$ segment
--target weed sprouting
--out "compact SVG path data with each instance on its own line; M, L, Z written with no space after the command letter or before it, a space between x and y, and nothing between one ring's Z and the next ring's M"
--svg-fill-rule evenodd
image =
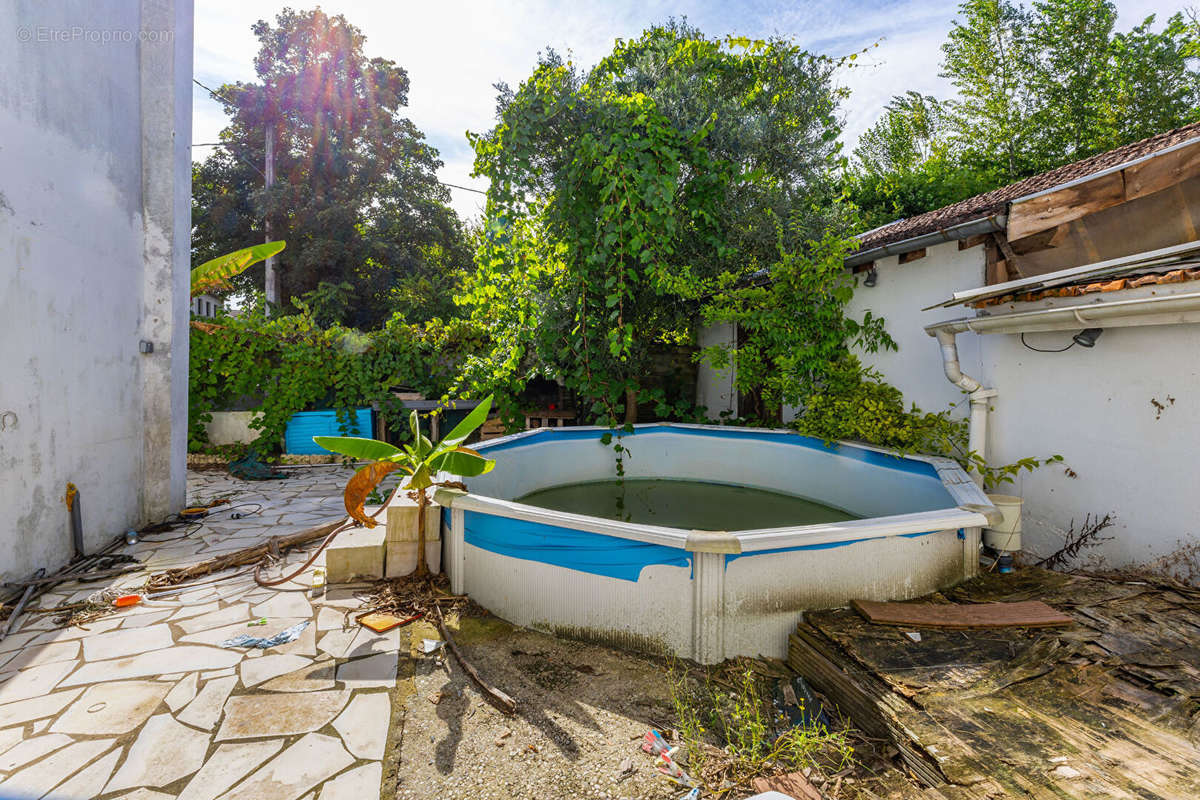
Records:
M686 749L688 771L706 792L721 793L759 776L809 768L824 771L840 771L853 763L854 751L846 731L832 730L817 722L807 726L777 726L770 703L764 693L761 678L749 669L736 673L734 683L715 684L712 674L706 674L703 682L696 680L679 664L672 664L669 671L672 704L680 738Z

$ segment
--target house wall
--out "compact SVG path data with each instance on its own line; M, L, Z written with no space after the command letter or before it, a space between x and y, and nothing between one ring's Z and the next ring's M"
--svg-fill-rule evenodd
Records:
M192 0L0 0L0 193L0 463L0 573L12 581L38 568L57 569L72 557L68 512L63 502L67 482L79 488L86 548L97 549L128 527L163 518L181 506L185 495L192 33ZM151 354L139 352L143 340L154 346Z
M1038 353L1024 347L1017 334L960 334L957 338L963 371L999 392L990 405L987 460L997 466L1030 456L1063 455L1065 463L1024 473L1000 491L1024 497L1024 545L1027 554L1047 555L1058 549L1073 519L1077 530L1086 515L1113 514L1117 523L1104 534L1114 539L1084 553L1091 563L1118 566L1150 564L1200 541L1200 492L1194 491L1195 453L1200 431L1200 324L1107 329L1092 350L1076 346L1063 353ZM900 345L899 352L862 356L905 393L906 400L932 411L964 396L944 378L939 347L923 330L925 325L974 313L962 307L925 312L918 309L948 298L952 292L982 285L983 248L959 251L954 243L933 247L925 258L899 266L895 257L879 263L879 282L873 290L860 286L850 307L852 314L868 308L887 319L887 328ZM1070 344L1070 332L1027 334L1029 344L1049 350ZM1166 406L1160 414L1152 399Z
M867 311L884 319L887 332L896 342L898 350L873 353L858 352L862 361L880 371L888 382L900 389L909 403L915 402L923 411L938 412L954 404L956 413L966 416L965 394L945 379L938 344L923 330L926 325L962 316L962 308L921 310L947 299L951 293L984 285L985 250L981 245L961 251L955 241L928 248L926 257L900 265L896 255L876 261L877 279L875 287L863 286L864 272L858 275L858 287L845 312L851 317L861 320ZM979 337L964 337L959 343L961 368L969 374L980 367Z

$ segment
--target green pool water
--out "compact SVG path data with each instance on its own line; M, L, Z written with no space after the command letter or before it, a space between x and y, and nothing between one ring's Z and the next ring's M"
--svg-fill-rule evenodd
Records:
M728 484L685 480L627 479L567 484L536 491L517 498L517 502L554 510L636 523L697 530L743 530L845 521L858 518L841 510L792 495Z

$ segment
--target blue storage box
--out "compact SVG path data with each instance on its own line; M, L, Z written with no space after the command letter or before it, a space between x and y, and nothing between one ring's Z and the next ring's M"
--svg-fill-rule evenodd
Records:
M285 431L285 452L289 454L306 455L330 455L331 453L315 444L311 438L320 435L347 435L368 438L373 437L371 408L360 408L353 411L352 420L348 431L340 431L337 412L333 410L302 412L297 413L291 417ZM357 422L357 430L353 429Z

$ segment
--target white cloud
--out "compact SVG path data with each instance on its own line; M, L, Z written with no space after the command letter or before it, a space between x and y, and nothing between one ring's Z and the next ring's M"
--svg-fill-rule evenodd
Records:
M836 56L871 48L842 79L852 94L843 111L847 127L843 138L851 145L874 120L890 97L910 89L945 96L950 88L939 75L940 47L957 5L951 0L817 0L802 3L773 0L750 2L666 2L662 0L576 3L542 1L401 3L376 0L328 0L321 5L328 14L342 13L366 34L368 54L390 58L409 71L412 83L408 114L441 152L445 165L438 174L445 182L485 188L483 180L470 178L473 155L463 134L487 129L493 123L496 81L517 84L530 73L539 50L551 46L588 66L611 50L614 39L635 37L648 25L683 15L710 35L737 33L753 36L780 35L794 37L800 45ZM295 0L247 3L243 0L196 0L195 75L207 85L254 78L252 63L258 44L249 27L260 18L272 19L282 6L307 7ZM214 142L226 120L219 105L196 87L193 142ZM1121 25L1127 28L1156 10L1161 18L1181 7L1166 0L1120 0ZM479 215L483 196L452 189L453 204L464 218ZM210 149L198 148L201 157Z

